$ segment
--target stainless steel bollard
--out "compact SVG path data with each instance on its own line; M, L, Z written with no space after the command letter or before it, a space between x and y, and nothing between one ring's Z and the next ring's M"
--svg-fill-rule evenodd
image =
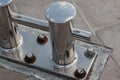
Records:
M20 36L17 30L17 24L15 24L15 23L10 21L10 16L11 16L10 12L10 8L9 5L11 4L12 0L0 0L0 47L7 49L11 49L17 46L18 46L18 45L20 42Z
M48 19L50 28L51 38L53 49L53 59L55 62L56 63L61 65L65 65L69 64L73 62L75 58L74 45L74 40L72 35L72 31L71 31L73 19L76 15L76 11L75 7L71 4L66 2L56 2L52 4L48 7L48 8L45 13L46 18Z
M66 2L56 2L50 5L46 10L45 15L48 20L49 21L45 21L27 16L21 14L15 13L14 6L15 5L11 5L12 0L0 0L0 58L2 59L9 60L11 64L12 63L15 63L25 65L29 68L40 69L38 70L46 71L50 73L59 75L59 73L62 78L71 79L79 79L81 80L92 79L94 80L99 79L100 74L104 67L108 58L108 57L112 51L110 48L105 47L91 43L90 44L91 33L86 31L80 30L73 27L73 20L76 15L76 11L75 7L71 4ZM17 26L16 22L17 23L26 26ZM51 58L51 52L52 54L52 61ZM19 32L17 28L17 27L19 27ZM27 27L31 27L32 28L27 28ZM22 37L20 35L21 33ZM48 39L51 38L51 40ZM35 76L34 73L33 76ZM51 44L52 41L52 46Z

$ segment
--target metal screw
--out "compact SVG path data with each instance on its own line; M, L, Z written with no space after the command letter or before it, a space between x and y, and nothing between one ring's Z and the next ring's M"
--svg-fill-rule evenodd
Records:
M95 53L95 50L91 47L87 48L87 49L85 53L85 56L89 58L90 58L94 57Z
M26 55L24 59L25 62L31 64L29 63L34 63L36 60L36 58L34 54L29 53L29 54Z
M38 43L41 44L45 44L48 40L48 38L43 34L39 34L37 40Z
M78 68L74 73L74 76L77 78L83 79L86 75L86 71L82 68Z

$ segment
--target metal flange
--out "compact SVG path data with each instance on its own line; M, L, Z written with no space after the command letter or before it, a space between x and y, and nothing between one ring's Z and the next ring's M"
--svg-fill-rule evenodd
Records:
M12 24L7 26L8 28L12 29L10 33L13 36L8 36L6 33L8 39L9 37L10 39L6 44L6 40L5 42L0 41L0 46L3 48L0 48L0 56L3 56L16 61L33 66L36 66L37 68L41 68L52 72L55 73L76 79L85 79L90 78L93 74L94 76L94 70L95 70L99 73L101 70L96 70L96 65L99 66L99 61L99 59L103 59L105 61L100 63L102 63L102 68L103 70L103 65L104 66L109 54L108 54L111 50L92 44L84 42L79 41L82 37L82 39L90 41L91 33L86 31L80 30L73 28L73 24L72 23L74 18L76 14L76 10L74 6L71 4L67 2L56 2L50 5L46 11L46 17L48 21L44 21L39 19L33 18L19 14L15 13L11 13L9 7L9 3L6 2L5 8L0 7L0 9L2 9L3 13L1 14L5 13L4 10L7 11L4 17L8 23L6 24ZM17 21L19 24L26 25L17 27L20 29L16 29L16 27L11 25L15 23ZM12 45L8 46L1 45L4 43L5 45L8 43ZM1 39L0 40L3 40L4 35L0 35ZM19 32L22 36L22 39L19 35L18 37L18 33ZM8 2L10 1L11 2L13 0L8 0ZM106 53L105 57L103 57L105 53ZM0 28L2 28L3 29L4 28L0 26ZM4 33L5 32L5 28L3 32ZM33 28L28 28L28 27L32 27ZM18 32L14 33L16 31L18 31ZM1 19L2 21L2 16ZM17 43L20 42L19 44Z

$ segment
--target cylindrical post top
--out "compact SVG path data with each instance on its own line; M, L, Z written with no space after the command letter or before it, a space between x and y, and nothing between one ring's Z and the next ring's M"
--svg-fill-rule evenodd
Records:
M74 41L73 36L71 32L72 25L73 19L76 15L76 10L74 6L70 3L66 2L57 2L50 4L50 7L49 5L45 13L45 15L49 22L50 29L51 39L53 50L53 61L55 61L55 63L62 65L66 65L71 63L73 62L75 58L74 45Z
M54 23L64 23L72 19L76 16L76 10L74 6L70 3L66 2L54 2L56 3L52 3L49 7L48 5L48 8L45 13L46 18L50 21Z
M13 1L11 0L0 0L0 7L3 7L7 5Z

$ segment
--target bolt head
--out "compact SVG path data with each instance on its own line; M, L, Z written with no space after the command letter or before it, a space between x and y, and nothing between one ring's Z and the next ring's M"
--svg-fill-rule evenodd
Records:
M34 63L36 60L36 58L34 54L29 53L28 55L27 53L24 59L25 62L31 64L29 63Z
M89 49L88 47L86 51L85 52L85 56L89 58L93 58L96 52L95 51L91 46Z
M45 44L48 40L48 38L43 34L39 34L37 38L37 42L40 44Z
M86 75L86 71L82 68L78 68L74 73L74 75L76 78L83 79Z

